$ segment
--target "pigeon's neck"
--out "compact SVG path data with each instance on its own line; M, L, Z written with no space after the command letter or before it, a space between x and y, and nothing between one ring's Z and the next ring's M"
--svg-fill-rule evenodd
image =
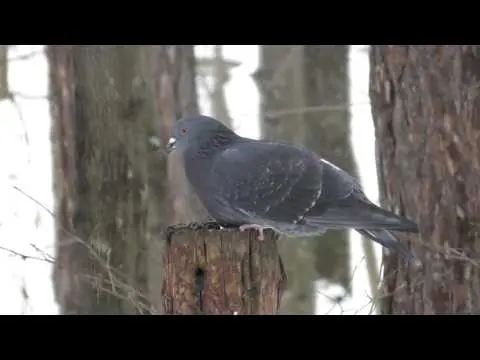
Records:
M232 133L218 133L204 141L198 142L196 146L191 146L184 154L185 169L187 178L198 194L206 193L210 191L212 184L206 180L205 174L209 174L211 168L215 163L214 157L221 153L238 141L242 139L241 137L232 132Z
M215 155L221 151L226 149L241 138L233 132L227 131L229 132L224 132L218 133L198 143L198 145L189 149L185 154L187 158L193 158L199 160L203 158L205 159Z

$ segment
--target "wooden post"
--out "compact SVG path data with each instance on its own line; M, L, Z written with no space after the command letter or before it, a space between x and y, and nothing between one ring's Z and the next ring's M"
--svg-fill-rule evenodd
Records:
M286 281L286 276L276 246L277 235L272 231L264 231L265 239L261 242L256 231L241 232L238 228L221 228L213 222L204 224L193 224L170 227L166 235L167 244L164 254L164 279L162 292L165 315L203 314L208 315L218 315L277 314Z

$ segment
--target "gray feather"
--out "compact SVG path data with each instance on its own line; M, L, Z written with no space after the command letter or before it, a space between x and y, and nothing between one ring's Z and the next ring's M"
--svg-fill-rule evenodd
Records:
M402 256L409 261L416 259L406 246L404 245L395 237L387 230L376 230L356 229L360 234L389 249L398 253Z

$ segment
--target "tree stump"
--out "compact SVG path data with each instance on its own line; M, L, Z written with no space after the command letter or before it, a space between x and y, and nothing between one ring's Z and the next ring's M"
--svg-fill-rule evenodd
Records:
M166 234L167 245L164 254L164 280L162 289L164 313L168 315L182 315L193 314L216 315L277 314L280 306L280 302L286 282L286 277L281 259L277 250L276 241L278 236L272 230L264 231L264 241L258 240L258 231L252 230L243 232L236 228L222 228L214 223L173 226L169 228Z

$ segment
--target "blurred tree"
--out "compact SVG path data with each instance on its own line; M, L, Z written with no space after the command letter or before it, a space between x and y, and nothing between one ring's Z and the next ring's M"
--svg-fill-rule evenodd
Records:
M147 260L149 247L147 230L148 202L151 192L148 186L148 135L153 134L152 121L155 117L155 97L149 48L144 46L98 45L51 45L46 48L50 69L53 156L54 160L54 186L56 214L56 246L57 256L54 275L55 294L62 314L144 314L150 311Z
M240 65L240 63L230 60L226 60L223 55L223 45L213 45L213 58L200 58L197 60L199 68L205 72L212 75L213 81L213 87L207 89L210 99L212 111L212 115L216 118L220 120L228 126L231 127L233 123L228 110L227 102L225 96L225 88L230 76L230 69Z
M168 141L170 135L172 123L183 117L195 115L199 113L197 101L197 92L195 80L195 71L196 61L192 45L162 45L156 47L156 57L158 64L156 79L159 96L159 110L162 120L162 128L161 133L165 135L162 142ZM185 176L181 158L179 153L174 152L167 158L168 164L169 190L169 202L173 204L174 210L169 219L169 224L174 224L207 221L210 217L194 193Z
M8 45L0 45L0 100L2 100L10 97L9 87L8 82Z
M354 172L354 164L349 142L348 83L348 46L261 46L261 67L257 73L262 95L263 120L262 125L262 134L264 138L286 141L300 145L304 145L350 172ZM284 312L309 314L314 312L314 304L313 281L319 278L340 284L349 292L349 248L347 238L348 232L332 231L314 239L289 239L282 242L282 252L288 277L288 287L284 304Z
M305 139L304 144L313 151L352 174L357 174L350 139L348 57L349 45L317 45L315 46L304 46L305 70L305 86L306 108L304 114L305 130ZM315 239L315 265L320 277L343 286L347 293L351 293L351 273L349 255L348 231L330 231Z
M407 45L402 46L384 45L373 45L370 54L370 93L376 133L378 170L382 205L419 221L421 236L401 236L402 241L412 240L417 254L423 263L421 267L407 266L394 255L384 256L384 294L382 314L417 314L468 313L480 310L480 275L478 266L480 243L479 224L480 212L480 197L478 185L480 181L480 100L478 89L480 78L480 47L473 45L443 45L439 46Z

